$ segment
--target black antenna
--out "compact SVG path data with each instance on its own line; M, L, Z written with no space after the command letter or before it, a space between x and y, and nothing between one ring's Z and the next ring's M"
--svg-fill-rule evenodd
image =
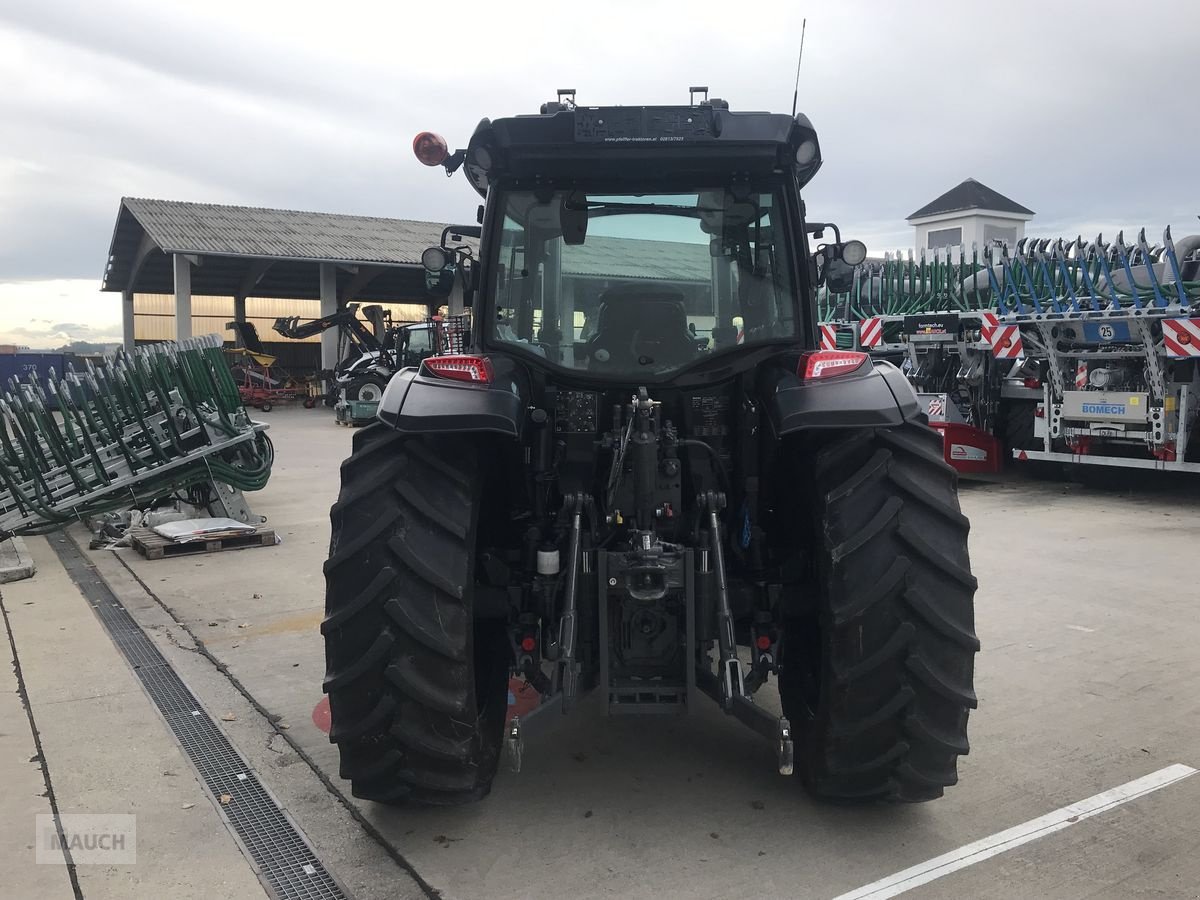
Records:
M802 20L802 30L800 46L797 65L794 92L793 97L792 116L795 118L798 99L798 88L803 51L804 41L806 26L806 18Z

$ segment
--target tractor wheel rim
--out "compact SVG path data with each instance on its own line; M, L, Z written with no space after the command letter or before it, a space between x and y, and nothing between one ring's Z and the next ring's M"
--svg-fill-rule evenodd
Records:
M358 400L365 402L378 402L382 396L382 389L377 385L370 383L361 386L358 393Z

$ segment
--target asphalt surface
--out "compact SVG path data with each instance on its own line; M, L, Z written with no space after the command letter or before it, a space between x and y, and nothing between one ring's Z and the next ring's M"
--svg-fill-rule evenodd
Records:
M712 706L682 719L604 719L590 701L527 747L521 773L502 771L488 800L462 809L393 809L353 800L337 773L336 753L319 727L323 649L319 632L330 505L352 432L335 426L326 410L277 409L267 416L278 454L272 482L250 500L284 539L277 547L148 562L130 551L89 553L115 592L301 828L326 866L354 897L697 897L832 898L1171 765L1200 766L1200 628L1194 544L1200 529L1200 482L1146 475L1112 488L1024 478L962 486L978 592L977 709L970 720L971 753L960 762L960 782L940 801L916 806L845 807L812 801L795 781L776 775L771 747ZM126 896L205 895L202 870L219 869L230 885L211 894L261 890L212 804L178 798L159 771L172 739L106 640L82 598L63 583L47 541L30 539L40 574L21 586L36 603L52 603L81 635L69 653L119 683L103 703L64 705L61 682L72 678L45 648L58 639L2 587L38 728L92 736L98 745L139 746L121 764L142 779L140 802L194 815L181 821L178 841L139 848L139 865L101 881L80 865L85 897L125 885ZM912 889L910 897L1200 897L1200 779L1193 776ZM85 766L64 741L46 748L45 763L60 809L113 805L104 761ZM2 802L5 814L24 817L44 805L41 774L30 772L31 731L24 713L7 703L11 734L0 735L0 772L21 790ZM73 896L61 867L44 879L6 828L0 834L22 877L43 878L29 896ZM210 863L183 852L201 832L220 856ZM184 759L179 766L192 790L200 791Z

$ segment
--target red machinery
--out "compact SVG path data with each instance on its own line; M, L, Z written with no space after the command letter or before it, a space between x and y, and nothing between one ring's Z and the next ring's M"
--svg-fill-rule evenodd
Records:
M272 371L276 357L265 352L253 323L243 322L226 323L238 335L238 346L228 352L238 355L242 358L232 364L232 369L243 404L269 413L275 403L302 400L306 408L313 408L317 399L308 380L298 379L282 371Z
M998 474L1002 468L1003 451L1000 441L989 433L966 423L939 422L931 421L930 425L943 435L943 449L945 461L962 474Z

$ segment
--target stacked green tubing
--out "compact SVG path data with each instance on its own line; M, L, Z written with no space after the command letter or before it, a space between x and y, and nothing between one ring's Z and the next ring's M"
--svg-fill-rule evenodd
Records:
M223 352L221 338L212 335L177 344L158 344L112 355L99 367L88 362L81 373L70 366L61 377L51 370L45 385L32 378L25 382L11 380L0 401L0 537L50 532L79 519L149 503L218 481L249 492L266 486L273 463L273 447L263 428L250 420Z

